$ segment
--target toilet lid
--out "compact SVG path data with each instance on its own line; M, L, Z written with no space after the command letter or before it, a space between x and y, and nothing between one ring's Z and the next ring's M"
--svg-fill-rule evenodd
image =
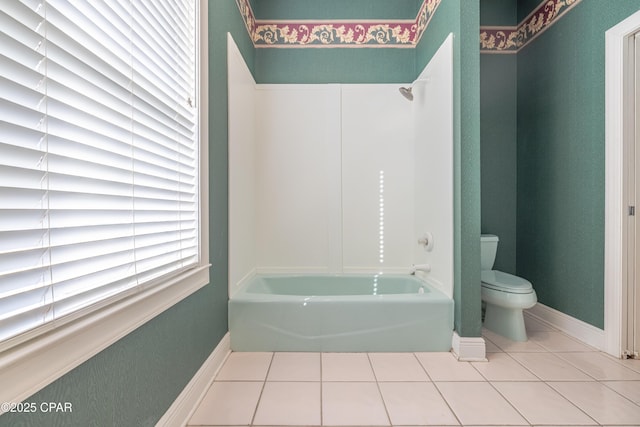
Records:
M489 271L482 271L481 276L482 286L488 288L500 291L506 292L523 294L524 293L531 293L533 289L530 282L523 278L499 271L493 270Z

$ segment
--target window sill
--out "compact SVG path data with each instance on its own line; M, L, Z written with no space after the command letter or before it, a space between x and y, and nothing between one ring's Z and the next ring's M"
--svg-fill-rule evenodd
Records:
M209 283L209 264L192 269L161 284L108 306L104 307L76 320L0 353L0 402L18 403L35 393L89 359L145 323ZM4 413L6 409L3 404L0 414Z

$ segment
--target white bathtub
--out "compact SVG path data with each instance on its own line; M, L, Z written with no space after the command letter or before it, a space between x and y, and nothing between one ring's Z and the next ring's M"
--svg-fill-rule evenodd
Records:
M343 276L326 275L304 276L265 276L257 275L242 286L229 302L229 325L232 351L325 351L348 352L378 351L383 352L424 351L450 351L453 326L453 301L428 283L416 277L407 275Z

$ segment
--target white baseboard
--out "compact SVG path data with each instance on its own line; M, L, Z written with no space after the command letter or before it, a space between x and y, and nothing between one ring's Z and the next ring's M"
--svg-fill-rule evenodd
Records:
M458 360L459 361L487 361L486 354L486 348L484 338L480 337L460 337L454 330L452 340L452 351Z
M162 426L173 427L186 425L202 399L210 387L218 371L230 353L230 336L228 332L218 344L214 350L163 416L157 423L156 427Z
M580 320L537 302L537 304L532 308L524 311L525 316L529 316L534 319L546 324L565 333L570 336L600 350L604 350L605 346L605 331Z

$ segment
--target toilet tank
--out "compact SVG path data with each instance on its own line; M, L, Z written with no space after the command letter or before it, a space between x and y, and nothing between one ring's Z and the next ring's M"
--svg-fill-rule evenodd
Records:
M494 235L486 234L481 234L481 270L492 270L496 256L497 248L499 240L498 236Z

